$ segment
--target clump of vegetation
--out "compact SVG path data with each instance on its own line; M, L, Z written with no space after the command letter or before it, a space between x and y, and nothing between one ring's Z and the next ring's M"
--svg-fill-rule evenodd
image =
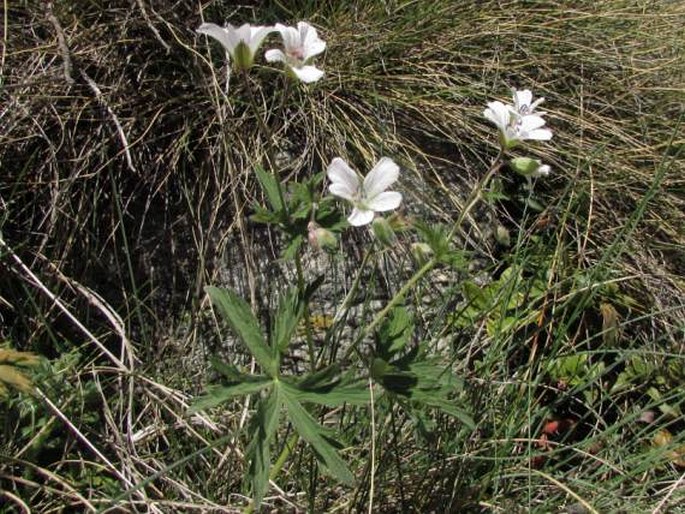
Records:
M479 511L668 512L684 502L685 428L683 424L685 245L682 144L685 7L672 2L578 1L570 11L553 3L416 1L302 2L295 8L276 1L237 7L211 2L202 6L139 0L132 2L34 1L5 4L0 96L5 107L0 123L0 338L12 345L0 350L0 410L3 428L0 496L10 510L129 510L135 512L268 510ZM231 23L248 45L223 40L223 22ZM274 29L250 33L243 23ZM537 105L525 89L546 100Z

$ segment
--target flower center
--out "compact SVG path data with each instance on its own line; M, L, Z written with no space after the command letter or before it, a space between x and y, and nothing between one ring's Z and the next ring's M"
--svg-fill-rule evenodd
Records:
M289 49L287 52L288 56L292 59L296 61L302 61L304 58L304 48L301 46L298 47Z

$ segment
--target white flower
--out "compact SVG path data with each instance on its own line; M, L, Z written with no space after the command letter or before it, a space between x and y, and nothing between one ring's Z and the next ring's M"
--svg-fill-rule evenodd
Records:
M542 97L533 102L532 101L532 92L526 89L520 91L512 90L512 94L514 102L513 108L519 115L523 116L533 114L536 107L544 101ZM538 112L537 115L542 116L547 113L542 112Z
M249 24L244 24L237 28L229 24L224 28L212 23L203 23L197 30L198 33L204 34L212 37L221 43L228 52L232 59L237 69L247 69L251 67L255 53L267 35L275 30L274 27L257 26L253 26Z
M305 22L298 22L297 28L276 24L275 29L281 33L285 52L279 49L270 49L265 53L265 57L268 62L284 62L298 79L306 83L317 82L325 73L314 66L308 64L311 59L325 50L327 44L319 38L315 28Z
M393 191L386 191L399 177L399 167L391 158L383 157L378 162L360 184L359 177L342 158L334 158L327 169L327 175L331 182L329 189L330 193L351 202L354 208L348 219L349 223L354 226L364 226L373 220L375 212L382 212L394 209L400 205L402 198L401 193Z
M488 102L488 107L484 110L483 115L497 126L501 133L503 144L506 148L513 148L519 141L528 140L549 140L553 137L550 129L542 128L546 123L542 117L545 113L541 112L535 113L535 109L544 99L532 102L532 94L529 90L513 91L514 105L503 103L499 101Z

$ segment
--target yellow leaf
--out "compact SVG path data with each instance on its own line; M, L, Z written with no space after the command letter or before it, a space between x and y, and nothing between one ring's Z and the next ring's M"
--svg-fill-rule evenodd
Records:
M618 313L612 304L608 303L602 303L599 308L602 316L602 324L603 338L605 343L613 345L613 344L617 343L619 336L619 317Z
M652 439L652 443L654 446L659 448L669 446L672 442L673 436L667 429L662 429L657 432ZM675 465L681 468L685 468L685 445L670 451L666 454L667 458Z

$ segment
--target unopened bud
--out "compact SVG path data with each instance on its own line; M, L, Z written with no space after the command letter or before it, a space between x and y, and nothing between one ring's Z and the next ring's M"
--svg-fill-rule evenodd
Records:
M337 248L337 240L334 234L330 230L320 227L316 222L310 221L307 226L308 232L308 242L315 250L324 249L333 249Z
M433 253L432 247L425 243L420 242L411 244L411 253L417 265L422 266L428 261Z
M375 236L382 245L386 247L392 247L396 241L396 237L394 232L389 222L384 217L378 217L373 220L372 227Z
M511 168L516 172L525 177L536 177L549 175L550 171L550 166L542 164L539 160L527 157L518 157L511 160L510 163Z

